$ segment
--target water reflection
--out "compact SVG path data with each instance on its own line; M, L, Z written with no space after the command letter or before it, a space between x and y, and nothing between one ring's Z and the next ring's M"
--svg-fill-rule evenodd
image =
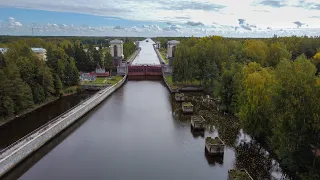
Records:
M211 155L207 152L205 148L204 147L204 151L205 157L207 161L210 166L221 166L223 165L224 155L225 154L219 155Z
M0 137L6 137L4 138L0 138L0 149L4 148L26 135L41 126L49 121L55 117L59 115L76 105L90 96L96 92L94 91L84 91L79 93L68 96L63 97L34 111L7 123L0 127Z
M191 124L190 126L190 130L194 138L200 138L198 137L203 138L204 138L205 132L204 134L204 130L195 130L192 126Z

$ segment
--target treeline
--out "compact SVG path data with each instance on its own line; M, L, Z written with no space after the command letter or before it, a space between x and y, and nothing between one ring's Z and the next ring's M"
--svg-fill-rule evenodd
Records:
M214 96L220 98L222 103L219 107L238 116L243 128L250 134L257 139L268 144L277 156L283 168L305 179L320 179L320 158L316 156L315 149L320 149L320 80L318 76L320 64L320 42L320 38L293 37L262 39L229 39L215 36L200 38L189 38L181 41L176 50L173 66L173 82L190 82L199 81L201 85L212 91Z
M72 41L64 39L53 39L49 42L48 39L34 38L28 38L15 41L10 41L10 43L0 45L9 49L5 54L0 54L0 120L17 114L38 104L45 102L51 98L60 96L64 93L71 93L77 90L77 86L79 83L79 71L88 72L94 71L97 66L105 66L107 70L112 68L112 58L108 47L107 49L103 43L96 47L92 44L88 44L84 45L80 40ZM124 39L124 53L128 56L134 52L135 46L132 39ZM38 58L37 54L32 51L30 47L41 47L47 50L46 55L46 61L43 61ZM11 37L14 39L17 37Z

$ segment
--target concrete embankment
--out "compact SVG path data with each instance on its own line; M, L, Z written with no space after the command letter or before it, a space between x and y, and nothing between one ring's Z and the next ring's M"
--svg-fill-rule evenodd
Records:
M81 103L59 116L37 129L1 151L0 154L0 177L2 176L25 158L38 149L46 143L77 120L91 110L124 84L126 80L127 76L124 76L123 79L116 84L110 87L108 87L99 91L95 94Z

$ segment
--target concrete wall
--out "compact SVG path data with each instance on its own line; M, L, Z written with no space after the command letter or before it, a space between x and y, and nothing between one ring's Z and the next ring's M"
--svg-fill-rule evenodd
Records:
M116 90L124 84L126 80L126 75L121 81L114 85L101 90L86 100L82 102L73 108L44 125L13 144L8 147L0 152L0 177L2 176L25 158L38 149L47 142L78 119L88 112L103 101L103 100L109 96Z

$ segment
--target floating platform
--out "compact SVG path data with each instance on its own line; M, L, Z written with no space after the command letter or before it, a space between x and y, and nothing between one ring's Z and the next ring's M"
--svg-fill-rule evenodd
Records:
M205 144L206 152L211 155L223 155L224 153L224 147L225 145L223 141L218 137L213 138L209 137L206 137Z
M179 102L184 101L185 101L185 97L183 93L175 93L175 100Z
M253 180L253 179L248 172L244 169L230 169L228 172L228 180L239 180L237 179L246 180Z
M199 116L191 116L191 127L195 130L204 130L205 128L205 120L201 115Z
M182 109L183 113L193 113L193 106L191 102L183 102L182 105Z

